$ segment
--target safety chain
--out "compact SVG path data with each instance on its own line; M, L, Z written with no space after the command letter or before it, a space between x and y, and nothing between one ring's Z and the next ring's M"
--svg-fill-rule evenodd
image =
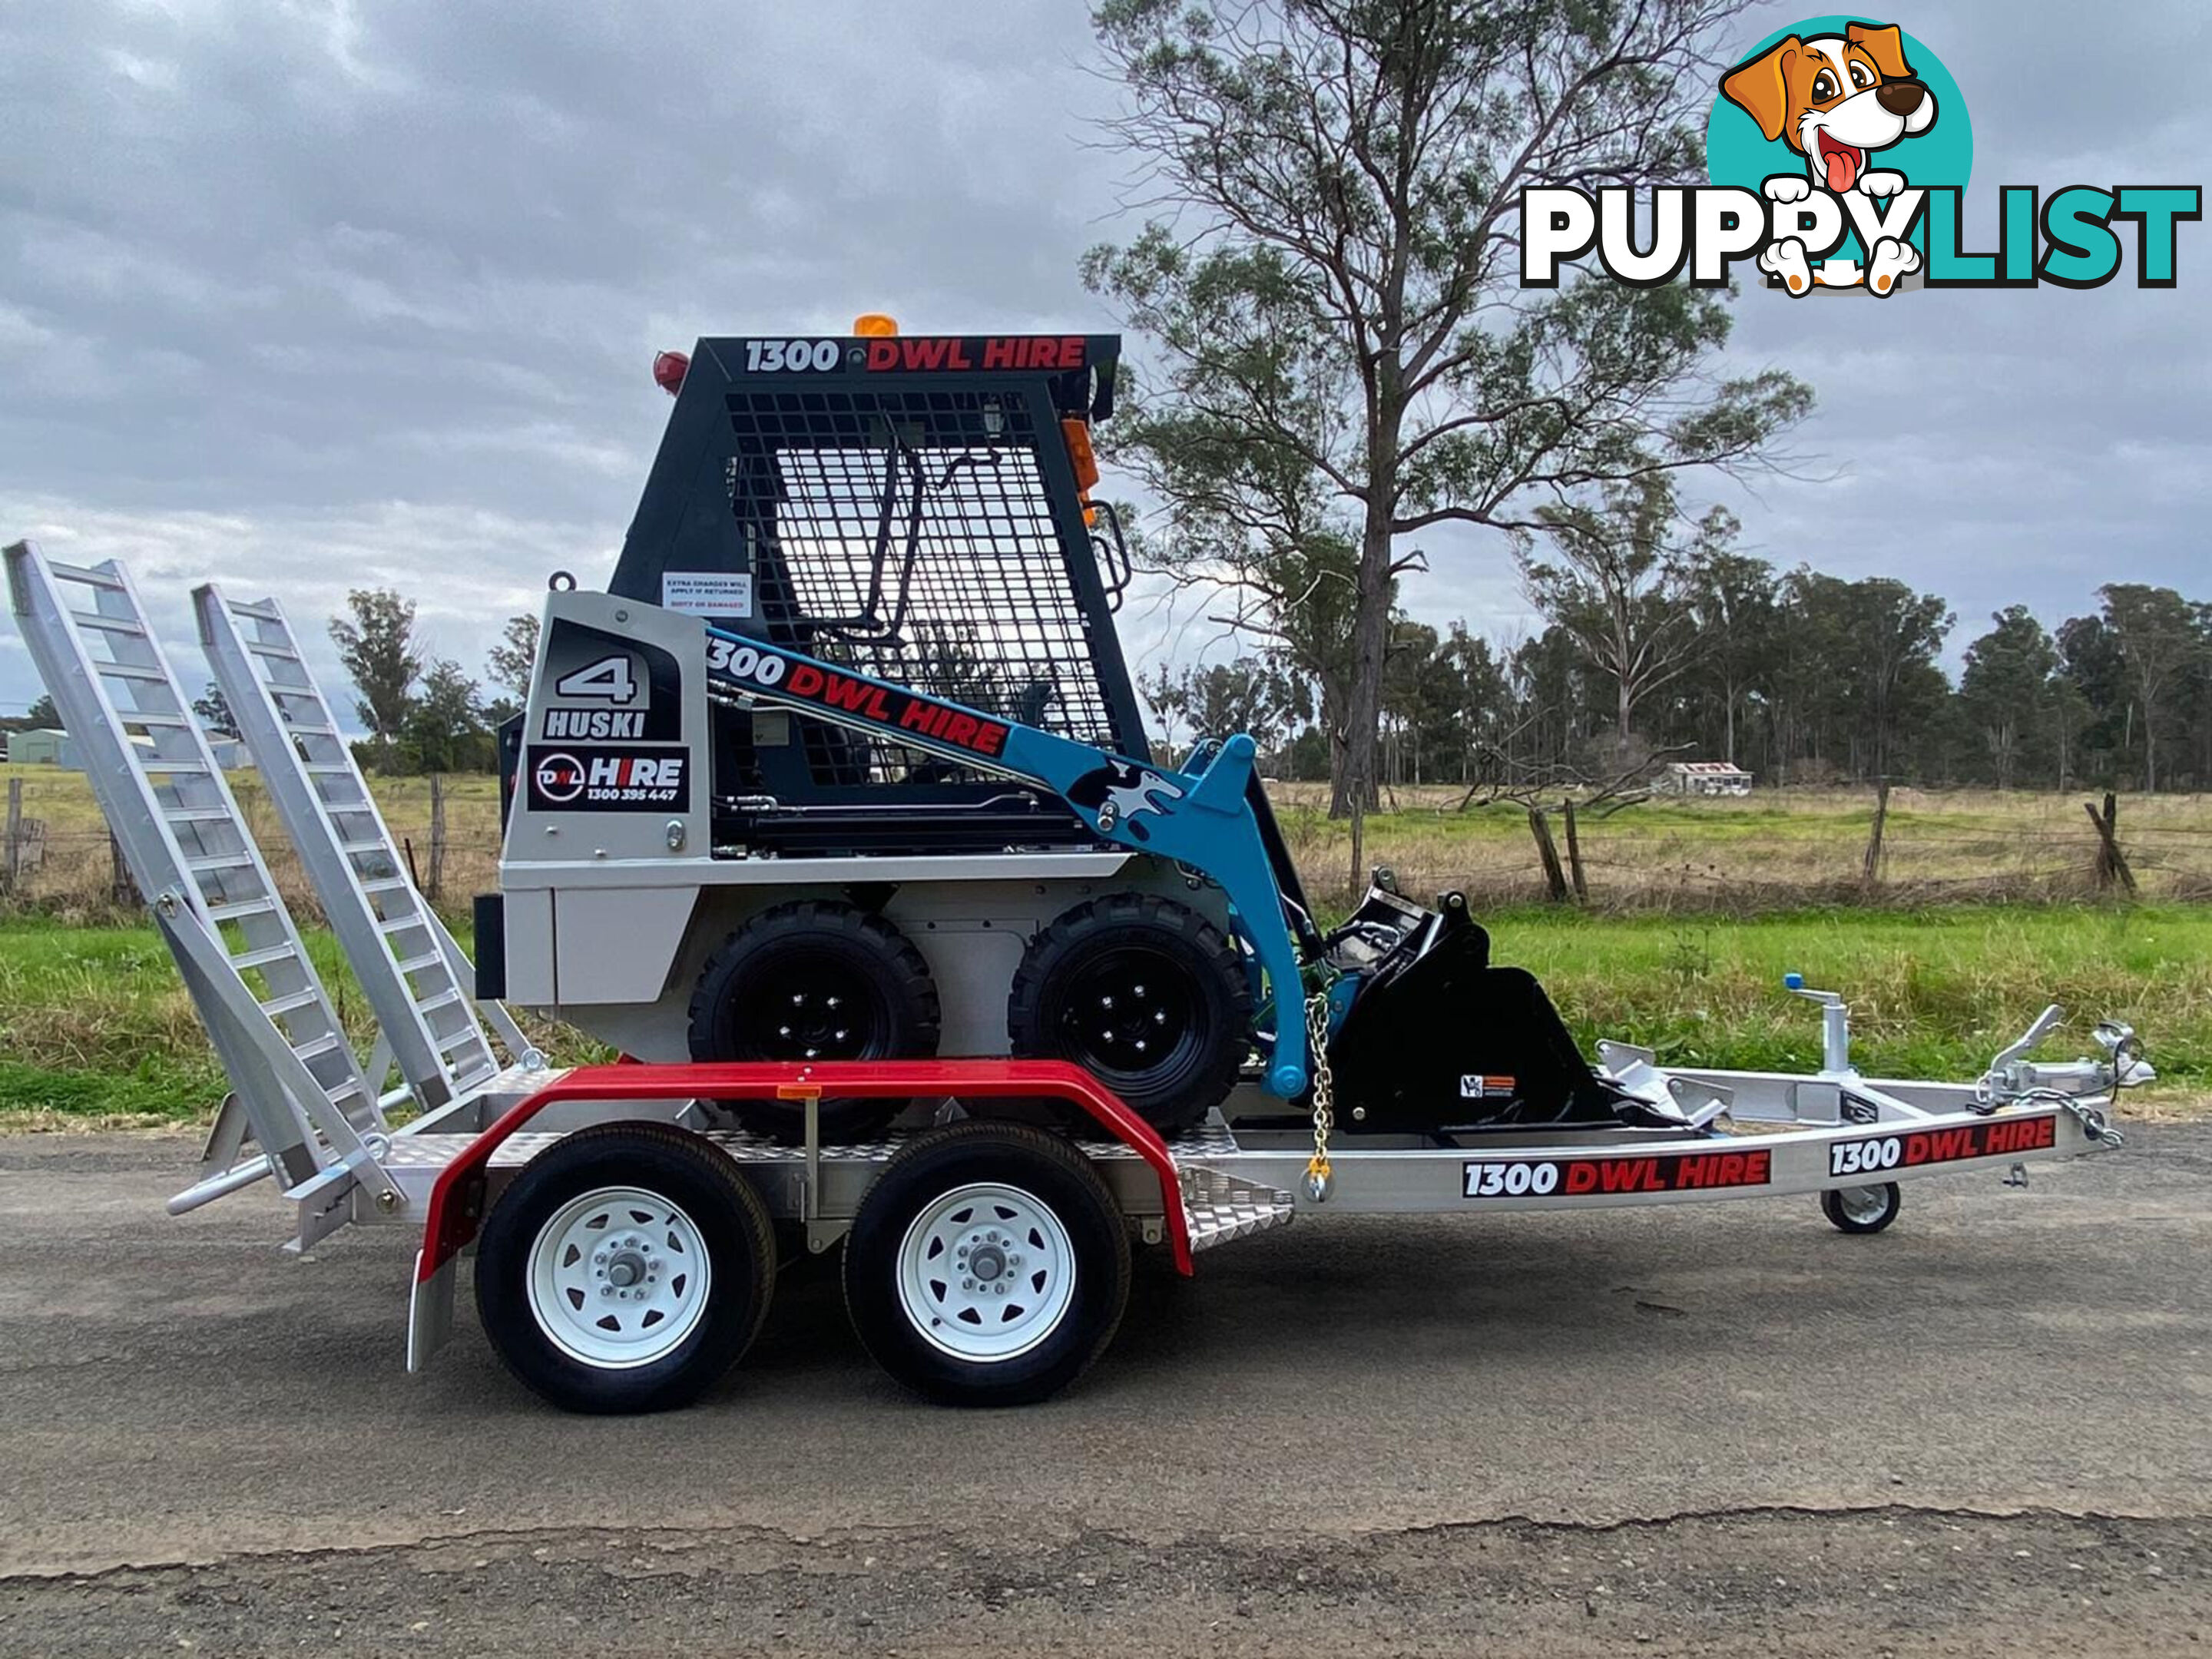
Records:
M2087 1139L2111 1148L2118 1148L2125 1145L2125 1136L2112 1124L2107 1113L2101 1108L2068 1097L2063 1103L2064 1106L2078 1121Z
M1307 1166L1306 1181L1308 1194L1317 1202L1326 1200L1334 1183L1328 1146L1334 1127L1333 1075L1328 1053L1329 1003L1326 994L1317 994L1306 1000L1305 1011L1309 1054L1312 1077L1314 1151Z
M2114 1150L2125 1145L2125 1134L2112 1122L2107 1109L2080 1097L2053 1089L2034 1089L2002 1102L1992 1102L1992 1111L1996 1104L2021 1105L2054 1104L2076 1119L2087 1139Z

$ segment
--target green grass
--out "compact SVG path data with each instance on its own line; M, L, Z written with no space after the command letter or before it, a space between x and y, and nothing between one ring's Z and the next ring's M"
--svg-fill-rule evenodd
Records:
M1535 908L1486 914L1496 959L1535 971L1586 1045L1602 1035L1644 1043L1675 1062L1759 1069L1808 1069L1820 1061L1819 1012L1780 989L1782 974L1797 969L1815 986L1844 991L1854 1006L1855 1059L1869 1073L1970 1079L2050 1000L2064 1003L2072 1018L2048 1051L2081 1052L2098 1017L2126 1018L2142 1032L2166 1085L2191 1091L2212 1087L2212 905L2128 908L1954 906L1920 912L1824 910L1741 920L1583 914ZM225 1084L156 932L149 927L82 927L26 915L0 921L0 1121L24 1125L203 1120L220 1101ZM350 1029L367 1036L362 1002L328 934L315 932L309 947ZM556 1044L585 1058L585 1043Z
M213 1112L227 1085L161 939L152 927L71 927L46 918L22 916L0 921L0 1115L31 1118L199 1120ZM359 999L327 934L309 939L310 953L345 1013L358 1013Z
M1543 981L1583 1042L1608 1036L1640 1042L1674 1062L1753 1069L1807 1069L1820 1060L1820 1016L1812 1005L1782 992L1781 975L1795 969L1814 987L1842 991L1851 1004L1855 1062L1869 1074L1972 1078L2051 1001L2065 1006L2069 1021L2045 1051L2094 1052L2088 1030L2100 1017L2128 1020L2142 1034L2164 1079L2199 1089L2212 1083L2212 906L2137 908L1954 906L1915 912L1828 910L1735 920L1516 911L1488 917L1496 960L1526 965Z

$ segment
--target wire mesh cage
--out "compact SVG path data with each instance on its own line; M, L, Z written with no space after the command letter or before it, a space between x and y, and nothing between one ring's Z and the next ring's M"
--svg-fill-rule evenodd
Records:
M769 638L868 674L1113 750L1129 747L1103 693L1097 644L1054 519L1038 446L1061 441L1056 417L1013 390L732 391L726 397L736 442L727 483L755 574L757 616ZM805 720L802 738L817 783L850 784L960 776L949 763L875 738Z

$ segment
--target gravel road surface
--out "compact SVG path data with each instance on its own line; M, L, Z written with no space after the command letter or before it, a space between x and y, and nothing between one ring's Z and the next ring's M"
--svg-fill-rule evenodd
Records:
M403 1372L404 1291L414 1243L397 1230L342 1235L302 1261L276 1253L283 1212L259 1189L179 1220L161 1213L194 1153L174 1136L0 1139L0 1654L394 1652L1048 1653L1582 1651L1916 1654L2212 1651L2212 1125L2149 1125L2122 1152L2038 1170L2027 1194L1980 1174L1910 1183L1897 1227L1867 1240L1834 1234L1804 1199L1655 1212L1312 1222L1208 1255L1194 1283L1142 1262L1123 1334L1089 1380L1049 1406L1014 1413L956 1413L910 1402L866 1364L823 1261L788 1270L763 1340L718 1398L684 1414L623 1421L557 1416L507 1379L465 1308L458 1338L422 1378Z

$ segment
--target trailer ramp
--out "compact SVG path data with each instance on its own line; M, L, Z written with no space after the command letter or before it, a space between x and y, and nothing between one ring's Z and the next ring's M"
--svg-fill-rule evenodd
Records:
M473 967L413 881L402 849L392 835L276 600L230 601L211 583L192 593L202 643L234 718L412 1095L425 1110L434 1110L493 1081L502 1067L479 1015L488 1018L515 1058L536 1064L534 1050L502 1006L473 1000Z
M384 1104L352 1051L341 1020L163 648L155 636L127 570L113 560L88 568L47 558L26 541L5 550L11 605L134 880L147 897L234 1090L209 1141L204 1179L171 1204L185 1210L274 1171L289 1192L336 1169L398 1199L373 1155L388 1133Z

